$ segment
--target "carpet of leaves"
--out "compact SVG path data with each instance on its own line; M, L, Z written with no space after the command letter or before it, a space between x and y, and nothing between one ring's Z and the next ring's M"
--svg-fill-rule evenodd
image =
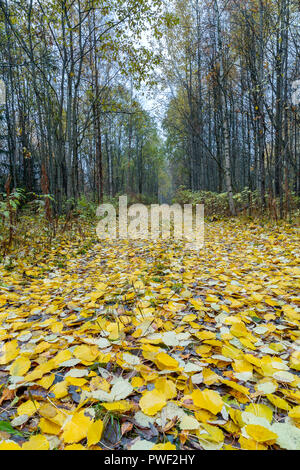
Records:
M93 228L86 229L85 236L64 234L48 244L47 239L30 239L0 266L0 449L46 450L88 449L92 450L209 449L300 449L300 364L299 229L290 225L264 226L257 222L222 221L206 224L206 248L196 253L182 243L168 240L150 241L98 241Z

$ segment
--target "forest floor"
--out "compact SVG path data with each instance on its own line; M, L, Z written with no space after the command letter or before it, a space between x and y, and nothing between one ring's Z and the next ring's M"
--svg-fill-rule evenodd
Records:
M178 449L300 449L300 362L299 229L287 224L273 225L235 220L206 223L206 246L197 253L174 241L98 241L94 229L87 228L84 235L66 233L48 244L46 236L38 240L28 238L19 249L11 254L0 268L0 449Z

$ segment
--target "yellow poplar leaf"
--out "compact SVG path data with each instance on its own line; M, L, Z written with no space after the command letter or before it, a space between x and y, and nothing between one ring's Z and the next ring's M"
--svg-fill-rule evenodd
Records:
M205 368L202 372L203 377L203 381L205 385L209 386L214 384L215 383L219 382L219 376L209 368Z
M60 351L53 359L55 363L55 366L58 367L64 362L65 362L69 360L72 358L72 355L71 351L67 350Z
M229 413L230 416L233 421L237 426L242 427L243 427L244 423L243 424L242 413L241 411L236 409L230 408Z
M160 348L150 345L146 344L142 346L143 354L144 358L151 361L155 362L157 356L160 350Z
M125 413L131 410L132 409L132 405L128 402L125 400L120 401L111 403L102 403L102 405L106 410L114 412Z
M0 443L0 451L20 450L21 450L21 447L16 443L12 441L3 441L1 442Z
M133 377L131 381L131 384L133 388L141 388L143 386L144 382L144 380L140 377Z
M300 351L294 351L291 356L290 361L290 367L295 370L300 371Z
M289 413L289 416L292 418L296 419L300 419L300 406L298 406L294 407Z
M5 365L9 363L17 357L19 353L18 342L17 340L14 340L7 343L6 343L2 346L0 346L0 365Z
M86 449L83 445L79 444L71 444L73 445L66 446L64 449L64 450L69 451L79 451L86 450Z
M274 393L278 389L278 385L277 382L273 381L271 381L268 379L264 379L255 385L255 390L256 388L257 392L263 395L268 395Z
M68 394L68 383L65 381L61 381L63 382L59 382L53 386L50 390L55 396L56 399L58 399L66 397Z
M22 356L17 359L14 362L11 366L9 371L12 376L16 376L21 377L25 375L27 373L31 366L31 361L26 357Z
M209 355L212 349L212 347L210 346L203 345L201 346L196 349L196 353L200 356L204 357Z
M120 324L116 323L109 323L106 328L106 329L110 334L108 338L113 341L117 340L119 339L122 332L122 327ZM124 329L124 326L123 327Z
M255 450L257 451L262 450L267 450L267 447L251 439L246 439L245 437L241 436L240 435L239 442L242 450Z
M209 441L218 443L224 441L224 435L222 431L222 430L215 426L210 425L206 423L202 423L200 432L197 433L198 435L201 439L205 439ZM206 430L208 434L206 435L201 432L202 429Z
M55 379L55 374L51 374L49 375L44 377L36 383L42 387L47 390L51 387Z
M195 412L195 417L199 422L204 423L208 421L210 421L215 420L215 416L213 414L206 410L202 409L199 410Z
M57 410L57 414L53 417L49 417L48 419L55 424L56 424L61 427L64 425L67 420L69 420L71 415L64 410Z
M156 360L155 362L157 366L160 370L178 370L179 366L179 362L167 354L165 353L160 353L156 356Z
M157 414L166 404L167 403L165 397L161 393L154 389L153 391L149 391L144 394L139 403L140 407L144 414L148 415L149 416L153 416Z
M57 435L59 435L61 431L61 427L47 419L43 418L42 417L39 423L39 427L44 434Z
M273 378L280 382L285 383L290 383L294 382L297 378L298 377L286 371L278 371L273 374Z
M99 355L99 350L95 347L84 345L83 345L76 347L73 353L74 357L84 362L95 362L95 361Z
M19 416L25 415L25 414L30 417L36 413L39 408L40 404L37 402L33 402L32 400L28 400L17 408L17 412Z
M57 410L54 406L49 403L43 403L39 409L39 413L42 417L47 418L53 418L58 414Z
M175 445L168 442L169 443L162 444L158 444L154 445L152 449L150 450L165 451L172 450L176 450L176 446Z
M43 341L41 343L36 346L38 347L36 347L34 352L36 353L34 354L39 354L45 351L51 347L52 345L50 343Z
M251 337L245 338L246 337L243 337L239 338L239 339L242 345L249 349L254 351L255 349L256 351L256 347L251 343L250 338Z
M216 415L223 409L224 403L220 395L216 392L212 390L207 389L203 391L196 390L190 395L196 407L207 410Z
M237 323L233 324L232 329L231 327L230 333L234 336L238 337L239 338L244 337L248 335L248 331L244 323L240 322L241 323Z
M177 390L175 384L170 380L168 380L164 378L160 378L155 381L155 389L160 393L166 398L166 400L174 398L177 396Z
M223 425L224 430L231 434L239 434L240 432L240 427L233 422L232 421L228 421L227 423Z
M52 328L50 328L53 333L61 333L62 329L63 331L64 325L64 324L60 322L58 322L54 323L51 327Z
M183 317L182 321L187 323L192 322L197 319L197 315L191 314L192 315L187 315L184 317Z
M52 369L56 368L55 363L53 359L52 359L38 366L31 372L24 377L24 381L27 382L33 382L38 379L40 379L45 375L49 373Z
M212 303L217 303L219 302L219 298L217 296L213 295L207 295L206 300L207 302Z
M84 415L84 410L74 413L70 421L65 424L63 433L62 437L65 443L71 444L80 442L83 439L87 437L88 430L91 424L91 420Z
M250 296L250 299L255 301L256 302L260 303L263 300L264 296L260 294L254 293Z
M253 366L246 361L242 359L243 360L235 360L235 361L233 365L233 369L238 373L243 373L247 372L252 373L253 371Z
M88 447L89 447L98 443L99 443L100 439L101 439L104 427L103 421L99 420L94 422L89 426L87 433L87 437Z
M261 367L261 359L258 358L250 354L245 354L244 357L245 360L251 364L257 367Z
M236 383L236 382L228 380L223 379L219 380L224 384L235 390L236 390L241 393L247 395L249 395L249 390L245 387Z
M290 410L290 406L287 401L286 401L283 399L274 395L268 394L267 397L270 402L277 408L282 409L288 411Z
M239 359L243 357L243 353L238 349L230 345L230 346L225 345L225 346L222 347L222 351L221 354L225 357L227 357L233 359Z
M247 406L246 405L245 411L253 414L258 417L267 419L271 424L273 417L273 410L266 405L260 404L251 404Z
M82 378L77 378L68 376L68 377L65 378L65 382L66 381L68 385L72 385L78 387L83 387L87 382L87 380Z
M97 292L92 292L90 295L91 300L94 301L95 301L101 298L104 294L104 292L99 291Z
M181 419L180 424L180 429L184 431L193 431L199 429L200 425L198 421L192 416L185 414L185 416Z
M248 435L255 441L261 443L271 442L275 442L278 437L278 435L266 428L262 426L258 425L247 425L246 424L245 429Z
M191 300L190 301L191 305L193 306L196 311L200 311L205 308L204 307L204 306L201 300L197 299L193 299Z
M212 332L206 331L203 331L195 333L195 336L202 341L207 340L215 339L216 338L216 334Z
M22 450L49 450L50 448L49 442L45 436L41 435L34 435L36 436L31 436L28 442L25 442L22 446Z

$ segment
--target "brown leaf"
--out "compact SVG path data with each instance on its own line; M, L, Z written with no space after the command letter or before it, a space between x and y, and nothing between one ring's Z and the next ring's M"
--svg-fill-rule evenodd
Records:
M5 389L4 388L3 393L0 399L0 404L1 406L3 402L7 400L13 400L15 396L15 391L13 390Z
M133 429L133 423L127 422L126 422L122 424L121 428L121 432L122 436L129 432Z

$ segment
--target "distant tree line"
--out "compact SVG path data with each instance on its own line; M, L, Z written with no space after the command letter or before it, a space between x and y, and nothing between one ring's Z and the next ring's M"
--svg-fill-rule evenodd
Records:
M0 0L0 72L6 87L6 103L0 107L0 183L3 190L9 176L12 188L21 187L30 192L49 192L54 196L56 210L60 213L66 201L74 201L84 194L91 194L96 202L102 201L106 195L112 197L124 191L156 197L158 193L158 180L163 158L160 140L153 120L136 98L135 88L143 81L148 83L152 69L158 62L158 57L146 47L141 46L141 32L150 30L154 37L159 37L162 24L170 24L171 16L163 16L160 0Z
M183 185L193 191L205 190L228 193L231 213L236 213L233 194L247 188L258 193L262 208L276 199L282 214L292 195L300 195L300 110L295 81L300 80L300 7L298 1L285 0L174 0L170 7L179 20L175 28L166 32L161 42L164 53L164 69L161 80L166 90L170 91L170 101L164 124L167 136L167 145L175 179L175 186Z

